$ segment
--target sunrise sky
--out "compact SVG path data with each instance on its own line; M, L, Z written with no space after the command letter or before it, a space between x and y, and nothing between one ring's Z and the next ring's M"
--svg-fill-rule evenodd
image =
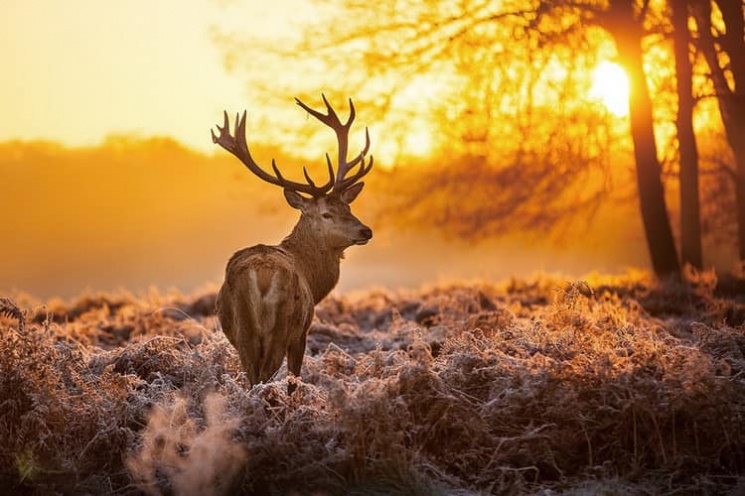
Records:
M193 148L213 151L208 128L221 116L223 108L246 108L246 89L239 78L227 74L219 50L211 38L216 30L238 29L268 37L278 32L287 32L309 8L305 0L283 0L240 2L225 0L197 0L185 2L180 0L130 0L118 2L94 0L5 0L0 8L0 59L2 63L0 102L0 141L41 139L59 141L72 146L98 144L107 134L169 135Z
M280 191L260 182L211 141L210 129L222 121L222 112L248 110L249 143L265 153L284 153L280 165L287 174L301 180L301 161L323 166L325 153L337 146L333 133L287 133L288 121L306 131L322 128L294 105L291 97L322 88L343 117L348 115L347 98L363 101L371 95L348 94L336 71L318 71L332 81L313 80L304 62L315 63L305 52L285 59L267 57L267 46L293 46L291 38L305 34L303 27L328 24L321 2L310 0L128 0L117 2L101 0L4 0L0 5L0 166L4 166L0 207L16 213L5 224L17 241L0 249L0 292L22 290L44 298L76 295L86 291L175 287L187 291L222 280L225 261L235 250L258 243L275 243L290 230L298 214L286 206ZM646 264L637 215L630 215L622 228L613 222L614 235L640 249L633 251L605 232L562 253L555 247L538 243L529 251L521 240L485 242L478 246L449 239L424 221L425 235L373 216L386 197L383 187L395 183L384 169L421 163L437 165L438 127L451 122L433 120L427 110L441 96L452 92L448 78L432 78L429 72L404 84L391 105L399 112L398 129L360 103L349 145L362 146L365 126L369 127L376 170L355 210L367 222L375 222L375 243L349 252L339 289L352 290L376 284L394 287L455 278L502 276L539 270L606 270ZM600 103L621 120L626 119L625 80L609 62L593 73L594 84L584 97L595 106ZM229 72L224 58L237 50L234 73ZM322 108L319 94L305 101L314 108ZM279 88L273 101L262 88ZM217 39L236 32L222 48ZM64 148L29 141L58 141ZM149 138L167 136L192 150L169 141ZM272 157L256 155L264 165ZM293 84L276 85L278 77ZM290 153L303 156L293 162Z

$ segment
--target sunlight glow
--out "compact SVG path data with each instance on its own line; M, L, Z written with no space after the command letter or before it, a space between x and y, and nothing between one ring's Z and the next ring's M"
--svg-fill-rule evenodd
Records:
M433 145L433 141L431 133L429 130L423 128L421 129L413 129L406 137L403 145L405 153L412 156L419 157L427 157L432 153Z
M592 76L592 85L589 92L589 96L594 100L598 101L604 105L611 113L618 117L623 117L628 114L629 84L629 80L627 75L623 68L618 64L607 61L602 61L594 70Z
M257 2L238 2L226 0L201 0L185 3L180 0L108 2L77 0L69 4L50 0L33 0L26 2L2 2L0 21L0 59L5 67L13 68L3 80L0 95L0 115L14 117L0 120L0 141L15 139L55 140L69 146L94 146L111 134L137 134L141 136L170 136L191 147L209 153L215 150L208 131L225 109L233 111L256 108L255 97L246 96L246 82L226 71L222 53L213 39L218 26L227 30L240 29L271 39L288 30L288 19L296 16L305 20L312 11L308 0L275 0L259 7Z

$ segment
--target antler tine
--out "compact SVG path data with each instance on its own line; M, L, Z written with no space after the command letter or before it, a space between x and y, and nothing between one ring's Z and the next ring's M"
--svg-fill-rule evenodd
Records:
M235 130L234 134L236 139L237 145L241 150L246 150L248 153L248 148L246 139L245 123L248 111L244 110L242 115L236 112Z
M229 119L227 113L227 111L224 111L224 122L222 127L221 128L219 124L216 126L222 137L223 132L229 127ZM214 130L210 129L211 134L213 143L215 144L219 144L219 140L218 136L215 135Z
M356 157L350 161L345 161L342 166L340 165L335 184L332 191L337 192L342 192L350 187L367 174L369 173L373 165L373 161L372 156L369 164L365 165L365 158L369 150L370 144L369 130L365 127L365 145L361 152ZM348 178L345 176L358 165L359 167L358 171L352 176Z
M338 116L330 104L325 96L326 95L322 93L322 99L327 108L328 114L327 116L329 121L333 121L336 123L341 124L340 120Z
M311 177L309 175L306 167L303 167L303 173L306 180L311 187L315 187L315 184ZM330 176L333 178L333 175Z
M347 171L356 166L359 162L363 160L369 150L370 142L369 131L367 127L365 129L365 145L362 151L351 161L347 163Z
M223 126L217 125L218 135L211 129L213 143L218 144L237 158L254 174L263 180L286 189L308 194L314 197L323 196L331 190L335 183L335 176L331 167L329 169L329 182L319 187L312 181L306 169L302 172L309 183L305 184L288 180L283 177L273 158L272 163L273 175L269 174L258 165L251 156L246 139L246 111L241 115L237 113L236 117L234 135L230 133L229 119L226 111L224 111L224 121Z
M334 187L334 191L343 191L347 189L357 182L360 179L370 172L373 166L374 161L373 156L370 156L369 164L365 165L364 158L361 160L361 164L359 170L352 176L348 178L343 179L341 182L337 182Z
M298 105L314 117L331 128L337 136L338 148L338 159L336 179L331 193L340 193L351 186L371 170L372 162L365 166L365 158L370 146L369 129L365 129L365 145L362 151L350 161L347 159L349 130L356 116L356 111L352 99L349 99L350 114L346 122L342 123L326 97L323 93L322 98L328 112L324 114L310 107L297 98L295 100ZM346 175L359 164L360 168L355 175L347 179ZM327 161L331 171L331 161L327 154Z
M310 107L298 98L294 98L297 105L298 105L314 117L334 130L345 127L350 123L348 122L346 126L342 124L336 113L326 98L324 94L322 94L322 98L326 106L328 114L324 114Z
M343 126L349 128L354 120L356 116L356 113L355 108L353 102L351 98L348 99L350 109L350 113L346 123Z

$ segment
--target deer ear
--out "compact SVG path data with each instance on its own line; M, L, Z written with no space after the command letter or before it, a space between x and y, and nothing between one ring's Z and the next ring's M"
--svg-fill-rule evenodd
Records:
M304 211L306 203L306 199L298 193L294 191L288 189L284 189L284 195L289 205L294 208L299 210Z
M359 183L355 184L346 190L341 194L341 200L345 203L349 204L353 202L362 190L364 186L364 181Z

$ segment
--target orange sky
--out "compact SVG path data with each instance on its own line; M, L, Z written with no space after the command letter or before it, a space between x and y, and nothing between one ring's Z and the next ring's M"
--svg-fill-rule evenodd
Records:
M305 0L284 0L236 2L229 0L129 0L117 2L94 0L4 0L0 9L0 58L3 67L0 97L0 141L12 139L43 139L59 141L69 145L94 145L110 133L130 133L171 136L193 148L213 151L208 128L221 117L222 109L241 109L247 106L247 92L239 79L226 73L219 51L211 40L211 29L239 29L267 36L286 31L309 9Z
M126 0L118 2L95 0L4 0L0 9L0 82L0 141L50 139L72 147L100 145L109 134L167 135L192 149L217 153L214 158L188 152L171 143L132 142L143 149L125 150L128 168L91 174L85 167L117 162L117 139L88 150L50 148L34 145L6 145L7 167L39 155L42 165L25 168L16 178L4 177L4 185L35 208L24 208L8 194L0 195L0 206L23 213L16 216L13 234L29 246L6 247L0 265L0 289L26 290L41 296L76 294L87 289L146 288L148 284L186 289L221 280L224 263L234 250L259 242L276 243L289 229L297 214L286 207L279 191L268 189L210 141L210 128L221 121L223 108L231 112L249 108L249 142L256 145L267 125L284 119L266 107L246 80L225 71L221 52L213 41L214 33L238 31L274 41L300 34L299 23L316 22L319 12L306 0ZM369 248L350 250L339 288L346 291L375 284L393 286L460 277L499 277L542 270L591 271L645 264L642 241L634 240L641 252L618 255L583 238L579 252L541 244L528 248L513 240L476 245L450 244L435 236L421 237L376 224L376 238ZM364 126L369 126L378 172L394 162L396 141L382 131L384 123L371 120L360 107L353 134L354 146L361 146ZM425 112L422 126L410 124L402 147L414 155L425 155L432 145ZM444 88L419 77L400 97L423 107ZM266 206L244 190L251 185L275 199L278 216L264 215ZM293 105L291 93L280 110L308 127L319 127ZM602 102L619 96L619 88L606 82L589 97ZM323 165L323 150L333 150L334 138L328 131L313 159ZM291 63L281 73L302 85L306 82ZM260 52L246 54L253 71L262 70ZM346 116L346 95L332 95L332 103ZM374 201L373 179L365 195ZM319 97L306 103L319 109ZM179 167L191 163L193 168L183 172ZM55 229L38 228L48 221ZM102 211L98 219L85 217ZM34 196L26 194L33 183ZM635 223L628 231L640 231ZM219 162L219 174L212 169Z

